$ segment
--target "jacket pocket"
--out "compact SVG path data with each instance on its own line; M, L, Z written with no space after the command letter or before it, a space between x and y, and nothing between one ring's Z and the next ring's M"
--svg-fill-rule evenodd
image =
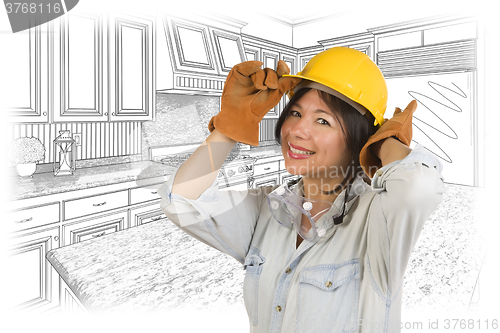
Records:
M305 268L300 272L299 279L297 311L297 332L301 333L306 332L323 333L330 332L338 333L343 332L357 332L357 318L359 298L359 264L358 259L354 259L338 264L319 265Z
M266 259L260 254L260 250L251 245L244 262L244 268L246 271L243 286L243 293L245 306L251 323L255 327L258 323L258 304L259 282L262 269Z

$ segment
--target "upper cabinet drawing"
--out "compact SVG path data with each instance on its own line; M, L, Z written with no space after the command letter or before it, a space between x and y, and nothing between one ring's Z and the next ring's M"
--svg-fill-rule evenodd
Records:
M107 121L108 113L106 87L108 83L108 65L107 61L108 57L106 43L103 39L108 35L103 32L103 26L106 22L102 15L66 15L53 24L54 65L53 69L54 95L54 122L75 121Z
M155 73L154 69L155 59L155 25L153 19L113 15L109 17L108 27L109 33L110 66L109 71L110 75L109 92L110 120L114 121L139 120L152 120L155 106Z
M364 53L374 60L374 42L375 36L370 32L356 34L335 38L319 41L318 43L322 45L325 50L334 47L347 47L355 49L360 51Z
M297 49L292 47L272 42L253 36L243 34L243 42L246 55L248 60L255 60L263 62L263 68L269 68L276 69L279 60L283 60L290 69L290 74L296 74L299 69L297 65ZM264 118L267 119L277 119L287 102L287 97L283 96L279 104L269 111Z
M3 40L8 46L8 51L3 52L2 59L0 63L1 72L9 79L1 80L2 101L1 104L5 111L9 121L13 122L48 123L48 104L49 100L48 87L43 83L47 81L48 69L47 63L48 55L48 36L45 24L28 30L24 33L10 34L4 34Z
M233 66L246 60L245 53L240 34L236 32L210 26L210 25L173 17L163 16L164 31L158 35L158 49L159 59L157 63L157 91L163 93L173 93L207 95L220 95L227 75Z
M173 19L166 17L166 28L168 32L167 38L170 42L171 57L174 61L175 70L196 73L219 74L215 63L213 47L210 38L208 27L191 22L185 21L178 19Z
M246 60L241 38L239 34L232 33L227 31L218 30L214 28L209 28L215 44L216 56L219 60L220 68L221 73L229 73L233 66Z
M9 62L5 62L2 66L8 66L22 72L11 75L11 80L5 81L2 85L8 107L9 121L15 123L66 122L144 121L153 119L155 95L155 18L135 17L84 13L66 15L50 22L29 30L29 33L10 34Z

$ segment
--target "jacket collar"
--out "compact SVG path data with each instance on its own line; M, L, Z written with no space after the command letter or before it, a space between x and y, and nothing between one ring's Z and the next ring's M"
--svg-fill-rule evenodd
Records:
M346 216L351 207L356 201L358 197L359 197L371 189L371 186L366 183L360 176L357 176L351 186L347 200L345 211ZM346 189L344 189L337 197L334 202L331 209L321 217L317 224L317 227L324 227L328 228L333 225L333 216L337 214L341 211L343 206ZM302 195L303 179L301 178L299 182L293 187L292 191L297 195Z

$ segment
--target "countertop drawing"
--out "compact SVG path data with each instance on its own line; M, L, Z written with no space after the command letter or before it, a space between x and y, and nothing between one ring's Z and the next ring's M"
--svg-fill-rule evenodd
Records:
M179 309L194 303L199 306L211 306L215 303L226 305L242 302L242 287L244 272L240 263L224 254L196 240L175 227L170 221L163 220L149 223L113 234L112 237L102 237L102 241L81 242L70 246L60 248L48 254L48 259L80 300L90 312L100 312L104 311L119 312L123 311L146 312Z
M164 310L187 306L229 307L243 304L242 291L244 272L237 261L192 238L178 229L170 221L164 220L150 223L95 239L56 249L48 253L47 258L89 311L105 311L116 312L125 310L144 312ZM446 192L442 203L429 219L410 258L406 273L403 297L403 308L411 310L436 308L454 310L467 309L475 286L486 249L480 230L481 224L474 213L478 195L482 189L445 183Z
M31 180L26 181L15 178L11 179L11 185L10 200L18 200L53 194L102 186L115 184L125 182L170 175L174 169L165 165L149 161L136 162L98 166L87 168L76 169L74 175L59 177L54 177L53 173L47 173L35 174Z
M74 175L61 177L54 177L53 173L45 173L35 174L31 181L20 180L16 177L12 177L11 182L10 200L18 200L59 193L70 191L115 184L119 183L170 175L175 169L170 166L150 161L140 161L136 162L115 164L76 169ZM281 156L281 151L279 146L274 145L270 146L257 147L249 151L241 151L240 153L257 159L276 156Z

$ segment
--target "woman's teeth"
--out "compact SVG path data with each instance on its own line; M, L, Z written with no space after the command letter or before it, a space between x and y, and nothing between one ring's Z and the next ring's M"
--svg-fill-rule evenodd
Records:
M295 149L291 147L290 148L290 149L293 153L298 154L307 155L311 155L315 153L313 152L308 152Z

